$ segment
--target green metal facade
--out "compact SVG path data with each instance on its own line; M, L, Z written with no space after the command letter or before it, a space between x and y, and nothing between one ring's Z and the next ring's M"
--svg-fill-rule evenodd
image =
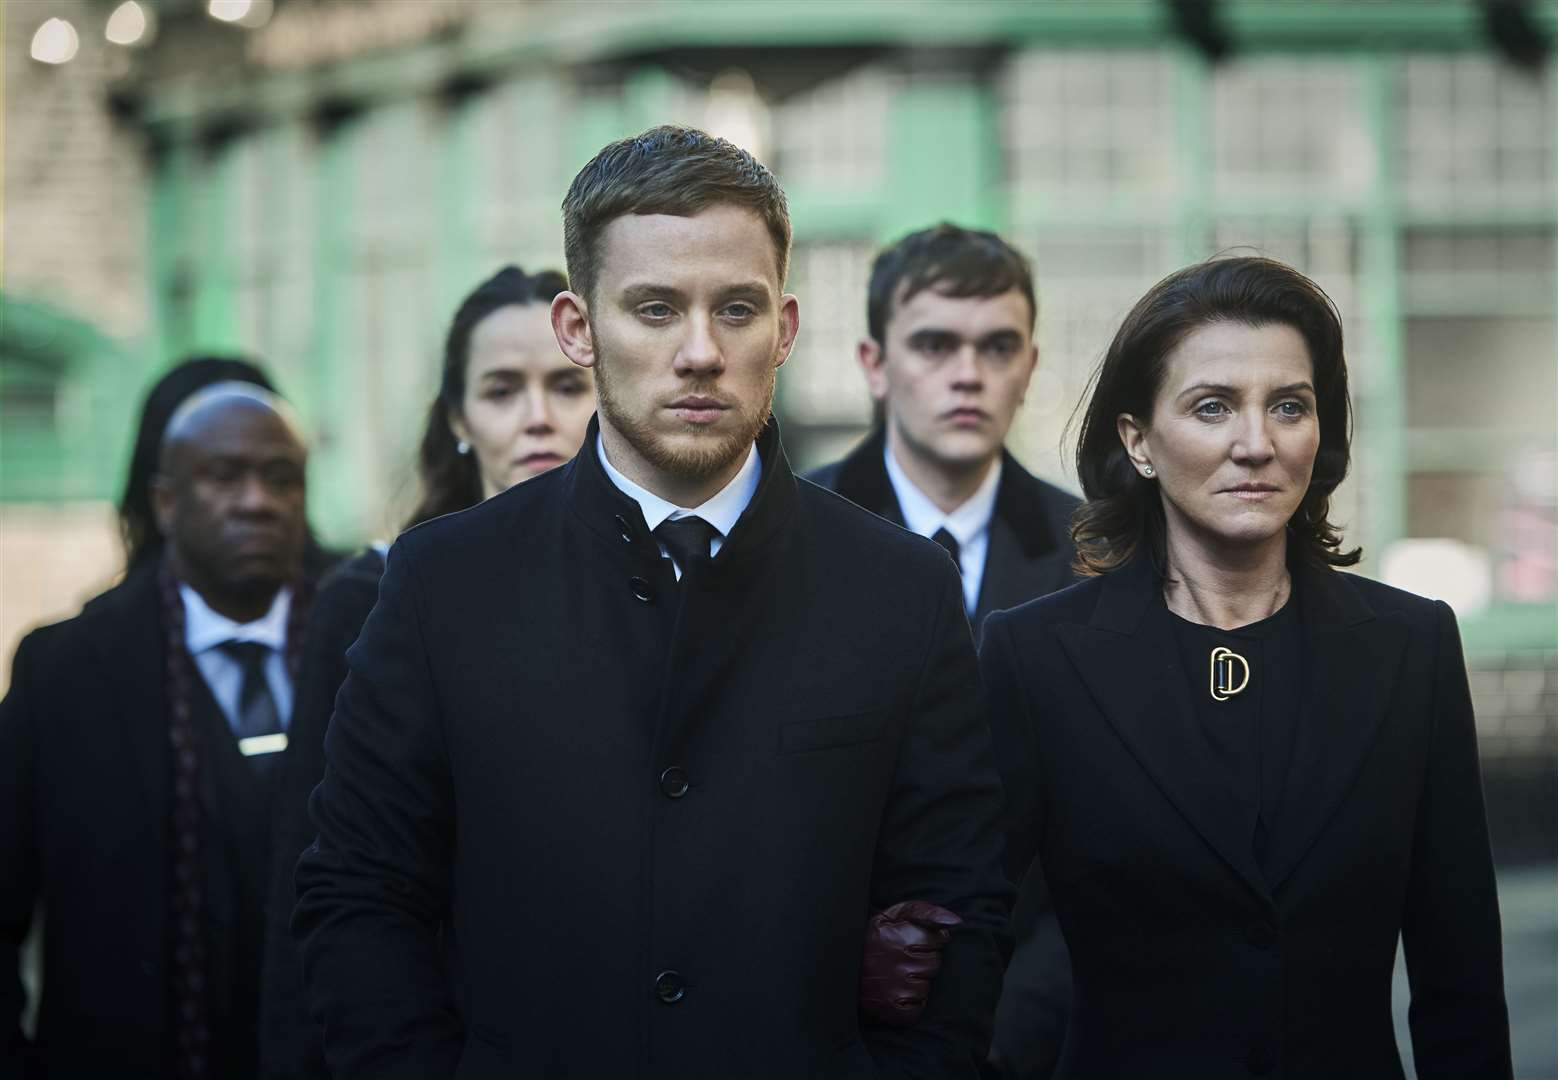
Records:
M63 386L90 384L90 425L112 442L83 457L71 437L6 426L0 498L113 495L132 403L157 366L189 351L235 350L263 357L316 436L310 491L316 525L343 545L387 532L407 499L413 442L434 385L442 325L463 292L502 261L560 265L558 203L572 173L605 142L664 120L700 122L701 71L750 66L757 85L814 53L845 57L818 84L769 103L770 157L790 193L797 248L793 283L820 336L781 378L781 408L802 460L836 450L867 418L850 355L865 316L853 303L874 246L941 218L1003 230L1036 259L1048 396L1014 440L1039 471L1066 482L1055 445L1092 364L1129 301L1166 270L1233 246L1251 246L1300 265L1333 293L1347 321L1354 368L1357 478L1344 501L1353 532L1375 556L1433 515L1435 493L1488 492L1516 455L1558 448L1558 78L1517 74L1491 58L1474 4L1431 0L1236 0L1223 8L1236 59L1214 67L1173 38L1162 3L837 1L774 3L665 0L633 5L538 4L523 23L303 72L151 87L147 125L161 147L147 201L154 340L59 349L52 370L16 363L7 325L5 387L59 371ZM1448 335L1518 347L1519 356L1465 355L1465 365L1519 364L1518 389L1457 420L1414 377L1411 342L1442 343ZM1435 78L1443 82L1444 138L1530 117L1541 129L1504 138L1549 155L1504 191L1453 171L1483 150L1498 169L1512 160L1504 143L1434 150ZM1558 649L1558 617L1550 603L1500 602L1464 627L1476 650ZM1535 7L1549 34L1558 31L1558 3ZM1420 168L1446 170L1441 190L1418 180ZM829 122L849 130L829 144ZM49 487L51 468L71 482Z

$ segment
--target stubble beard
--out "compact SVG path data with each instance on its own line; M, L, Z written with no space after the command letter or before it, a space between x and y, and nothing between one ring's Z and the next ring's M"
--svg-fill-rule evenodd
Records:
M664 474L697 481L718 474L743 457L768 424L775 392L777 369L768 367L758 401L735 400L724 431L712 433L694 424L680 424L681 431L698 436L692 446L670 438L649 419L636 415L617 393L611 360L601 352L597 335L596 380L597 402L601 415L626 440L635 453L651 467ZM688 394L706 393L728 399L728 394L719 394L716 381L689 379L681 389Z

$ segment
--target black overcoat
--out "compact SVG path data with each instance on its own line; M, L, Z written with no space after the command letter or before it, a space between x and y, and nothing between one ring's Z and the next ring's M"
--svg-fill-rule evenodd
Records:
M171 767L166 642L155 564L149 564L89 603L77 617L30 632L18 648L0 718L0 1016L0 1077L25 1062L47 1077L163 1077L172 1075L169 954ZM212 949L210 1002L221 1049L235 1056L219 1066L229 1077L253 1075L261 918L240 914L216 893L206 897L207 916L228 930L235 919L246 926L236 955ZM37 908L42 914L43 982L35 1041L25 1046L17 1022L25 1000L17 974L18 951ZM231 853L247 861L242 873L265 875L269 867L268 843L256 851ZM198 707L217 708L197 676ZM309 577L323 570L326 556L310 560ZM200 796L211 813L209 782Z
M696 561L678 584L632 500L613 487L596 457L593 423L578 459L470 509L408 531L392 549L377 604L354 648L326 741L326 773L309 807L320 836L299 862L296 917L309 1000L324 1024L326 1053L336 1077L779 1077L974 1076L988 1040L1011 894L999 870L1000 783L991 762L975 660L956 573L943 551L790 474L773 425L758 443L764 469L758 492L716 559ZM857 1016L857 974L868 913L907 898L927 898L962 915L923 1021L911 1029L861 1029ZM454 938L454 974L445 976L444 934Z
M1051 1074L1060 1053L1070 1008L1071 978L1065 946L1041 874L1036 868L1024 881L1012 922L1017 944L1006 973L993 1033L992 1071L1004 1080L1043 1080ZM1074 584L1075 547L1070 537L1070 519L1081 500L1029 473L1005 450L991 524L985 566L973 622L976 630L993 611L1010 608ZM901 527L905 521L885 464L886 431L881 425L845 458L813 471L807 477Z
M1390 994L1398 934L1404 942L1412 989L1411 1025L1418 1076L1424 1080L1494 1080L1511 1075L1497 904L1467 679L1454 619L1448 607L1356 576L1294 565L1294 592L1303 624L1303 698L1286 784L1271 830L1265 874L1257 865L1231 785L1201 735L1151 561L1142 555L1116 571L990 619L980 646L995 740L1010 798L1008 866L1017 872L1039 853L1075 967L1075 1010L1057 1075L1066 1078L1117 1076L1192 1077L1203 1080L1269 1075L1295 1080L1381 1080L1403 1076L1394 1037Z

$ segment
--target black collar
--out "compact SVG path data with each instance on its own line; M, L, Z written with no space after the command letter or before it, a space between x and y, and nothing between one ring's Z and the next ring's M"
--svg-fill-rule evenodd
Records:
M1066 539L1057 535L1052 524L1041 482L1019 464L1009 452L1002 449L1002 470L993 513L1010 525L1025 556L1031 560L1058 548ZM840 463L836 481L838 493L858 505L901 526L904 518L885 465L886 440L885 425L878 425L868 437Z
M1090 622L1095 627L1131 636L1139 632L1156 603L1162 587L1162 575L1148 551L1140 548L1124 565L1104 575L1101 592ZM1324 629L1353 626L1376 617L1374 611L1346 574L1290 559L1289 567L1307 634Z
M591 418L580 453L565 468L569 473L563 480L565 497L585 526L612 545L626 546L647 558L650 552L658 559L659 550L636 501L617 487L606 473L598 454L599 416ZM797 501L797 485L784 452L777 420L771 418L756 441L763 474L753 498L723 543L718 556L709 563L717 575L730 572L762 554L779 529L786 524Z

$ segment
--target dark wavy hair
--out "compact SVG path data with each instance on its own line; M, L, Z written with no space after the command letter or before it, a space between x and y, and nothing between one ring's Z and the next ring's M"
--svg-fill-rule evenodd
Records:
M1117 433L1117 417L1123 413L1142 418L1149 417L1166 372L1168 355L1195 329L1217 322L1290 326L1303 337L1312 363L1320 439L1308 491L1289 523L1289 556L1322 567L1351 566L1361 559L1361 549L1343 550L1340 530L1329 519L1331 497L1350 466L1351 414L1341 320L1333 302L1316 283L1282 262L1260 257L1220 257L1179 270L1160 281L1128 312L1092 379L1091 392L1082 410L1075 466L1087 500L1073 516L1072 534L1077 548L1077 570L1084 575L1104 574L1128 561L1145 542L1158 566L1164 565L1165 518L1156 481L1142 477L1133 466Z
M180 405L197 391L220 382L235 381L256 385L274 393L276 389L264 371L251 360L232 356L193 356L174 365L152 386L143 404L118 512L122 540L125 548L127 573L158 559L165 544L158 529L152 505L151 480L158 470L161 441L170 419Z
M566 278L556 270L543 270L531 276L515 265L507 265L481 284L463 300L454 315L445 342L439 391L429 408L418 457L421 498L405 527L473 506L482 500L481 478L474 454L459 454L456 437L449 424L449 415L463 412L470 341L476 326L491 313L507 306L547 303L569 287Z

